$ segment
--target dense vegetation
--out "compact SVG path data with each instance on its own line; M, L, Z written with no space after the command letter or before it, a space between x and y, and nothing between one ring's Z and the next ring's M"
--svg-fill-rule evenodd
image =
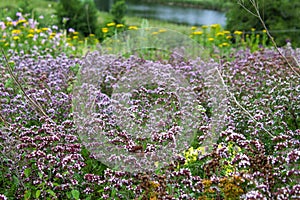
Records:
M137 24L131 24L131 19L123 22L113 22L113 15L104 20L94 33L80 26L78 30L71 26L61 26L52 6L44 11L33 3L28 14L9 8L1 12L0 27L0 45L1 49L0 72L0 199L203 199L300 199L299 169L300 159L300 51L289 44L277 50L269 45L265 30L259 34L252 28L247 35L240 28L229 32L217 24L189 27L180 26L181 34L162 27L151 29L147 21ZM126 110L119 109L116 99L120 102L126 102ZM153 159L142 159L143 155L150 156L160 151ZM116 154L110 147L116 148L125 155ZM157 126L148 126L148 121L157 122ZM131 155L135 155L135 161L127 162ZM128 91L129 85L140 86ZM138 130L133 135L129 128ZM176 148L172 147L174 141L178 142ZM74 15L68 15L70 23ZM144 168L142 172L134 169Z

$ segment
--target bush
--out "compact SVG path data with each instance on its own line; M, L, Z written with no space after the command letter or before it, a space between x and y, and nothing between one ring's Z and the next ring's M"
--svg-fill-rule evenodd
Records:
M300 16L300 2L296 0L292 0L288 1L280 0L275 1L271 0L265 0L263 1L258 1L259 10L265 23L267 27L270 31L274 30L275 31L271 34L275 39L277 43L281 46L286 44L286 40L290 40L294 46L300 46L300 34L295 31L300 29L300 24L299 26L298 20ZM250 14L239 5L235 3L232 7L227 14L227 27L230 31L239 30L249 30L254 27L257 30L263 30L264 28L258 18ZM250 1L242 1L246 8L255 13L256 13ZM276 33L275 30L281 30Z
M94 1L86 1L82 2L79 0L61 0L58 5L56 9L56 13L60 24L60 28L66 28L67 30L70 28L74 29L79 32L86 36L92 33L96 33L97 17L97 10L93 2Z
M124 0L117 0L113 5L111 11L110 11L113 16L113 20L114 22L119 24L123 24L124 22L123 18L124 18L126 11L126 5Z

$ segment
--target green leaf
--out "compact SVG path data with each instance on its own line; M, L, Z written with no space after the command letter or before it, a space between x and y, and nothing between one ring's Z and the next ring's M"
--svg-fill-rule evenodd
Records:
M40 172L38 172L38 175L41 180L43 176L44 175Z
M56 196L55 192L49 189L46 191L51 195L55 197L56 197Z
M78 190L74 190L74 188L71 192L74 199L75 198L77 200L79 199L80 192Z
M28 191L25 191L24 199L27 199L25 200L30 199L31 195L31 191L30 190L26 190Z
M26 168L24 171L24 173L27 179L30 175L31 171L31 169L30 168Z
M40 193L41 195L41 190L37 190L35 195L37 199L38 197L39 199Z

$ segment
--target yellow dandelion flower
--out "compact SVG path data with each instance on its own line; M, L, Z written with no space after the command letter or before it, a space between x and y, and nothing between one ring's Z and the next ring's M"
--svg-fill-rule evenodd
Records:
M117 28L121 28L125 26L122 24L117 24L116 26Z
M57 34L54 32L49 35L54 36Z
M117 24L113 22L109 23L105 26L109 27L114 26Z
M94 34L89 34L90 37L94 37L96 35Z
M208 39L210 42L214 41L214 38L210 38L212 37L208 38Z
M129 26L128 29L131 30L137 30L139 28L136 26Z
M72 43L68 43L67 42L68 46L73 46L73 44Z
M20 37L16 36L15 36L14 35L13 40L17 40L15 41L20 40Z
M108 32L108 28L102 28L102 32L105 33L107 33Z
M230 46L230 44L226 42L222 43L223 48L224 47L226 47Z
M251 28L251 30L253 33L256 29L255 28Z
M29 32L31 34L32 34L36 31L34 29L30 29Z
M7 27L8 26L11 26L13 24L10 20L9 22L6 22Z
M264 33L265 33L268 31L266 30L261 31Z
M244 33L241 31L234 31L234 34L237 35L242 35Z
M78 39L78 36L73 36L73 39Z
M79 33L80 32L75 32L77 31L73 32L74 35L78 35Z
M18 20L17 23L24 23L28 22L24 19L20 19L22 20Z
M49 38L50 40L54 38L54 36L50 35Z
M42 31L46 31L50 28L43 27L45 28L41 28Z
M221 24L213 24L209 26L214 29L215 29L221 26L219 25Z
M224 33L223 32L220 32L216 33L216 36L224 36Z
M207 25L204 25L200 28L205 29L209 28L208 27Z
M35 36L33 34L29 34L25 37L29 38L33 38Z
M223 33L226 34L230 34L230 31L226 30L224 30Z
M12 29L12 34L16 34L17 35L21 33L21 30L14 29L13 31Z
M227 38L228 40L233 38L232 37L231 35L228 36L226 36L226 40Z
M197 31L193 32L193 35L202 35L204 33L201 31Z
M67 41L71 41L71 38L67 38Z
M160 29L159 32L162 33L167 31L168 30L162 29Z
M192 30L196 30L198 28L196 26L192 26L191 29Z
M42 32L42 30L40 29L35 29L35 32L38 33Z

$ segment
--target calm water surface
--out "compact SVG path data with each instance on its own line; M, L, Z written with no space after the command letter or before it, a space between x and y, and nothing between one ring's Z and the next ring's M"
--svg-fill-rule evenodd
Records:
M177 23L182 24L195 25L199 25L220 24L224 27L226 23L225 13L217 11L194 8L181 7L177 6L165 5L158 4L136 3L127 3L127 14L131 16L135 16L144 18L157 19Z

